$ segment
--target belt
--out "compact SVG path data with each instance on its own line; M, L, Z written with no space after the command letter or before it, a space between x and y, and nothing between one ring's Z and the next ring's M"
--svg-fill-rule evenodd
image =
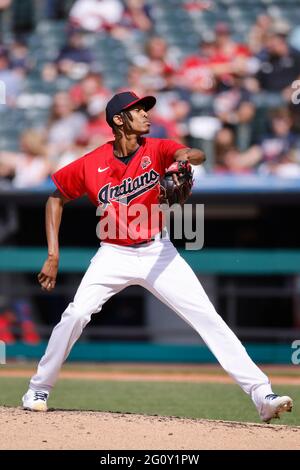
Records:
M144 245L151 243L156 240L164 238L167 234L166 229L164 228L159 232L155 235L155 236L150 239L135 243L136 244L129 245L129 247L133 248L137 248Z
M137 248L144 245L151 243L156 240L163 238L163 237L165 234L165 229L162 229L162 230L155 235L155 236L150 239L135 243L136 244L128 245L133 248Z
M148 244L156 240L154 239L156 238L152 238L152 239L147 240L133 244L129 245L130 248L137 248L144 245Z

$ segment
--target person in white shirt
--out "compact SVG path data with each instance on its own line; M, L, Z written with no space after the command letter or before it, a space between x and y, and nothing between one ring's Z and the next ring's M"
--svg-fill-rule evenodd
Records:
M74 4L70 12L70 20L72 25L76 26L88 31L95 32L99 31L107 27L117 23L121 20L124 9L122 3L118 0L77 0Z

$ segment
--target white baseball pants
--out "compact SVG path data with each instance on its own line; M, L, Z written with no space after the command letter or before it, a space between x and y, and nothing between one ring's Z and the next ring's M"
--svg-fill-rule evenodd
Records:
M84 276L75 296L74 301L70 303L52 333L46 351L39 364L37 374L32 377L30 384L30 389L37 390L50 391L57 379L58 374L72 347L81 334L83 329L90 320L92 314L101 311L102 305L112 296L130 285L140 285L147 289L172 309L193 328L198 332L217 359L221 365L253 400L256 405L268 394L272 392L268 378L251 360L242 344L218 314L206 294L194 272L179 254L169 239L163 238L142 246L133 248L103 243L93 258L89 267Z

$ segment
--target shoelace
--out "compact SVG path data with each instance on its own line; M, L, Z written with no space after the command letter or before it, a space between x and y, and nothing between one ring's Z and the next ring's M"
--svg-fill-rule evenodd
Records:
M37 400L39 400L46 401L48 396L48 394L46 392L36 391L34 397L35 402Z
M266 395L265 398L266 399L272 400L278 397L278 395L276 394L268 394L270 395Z

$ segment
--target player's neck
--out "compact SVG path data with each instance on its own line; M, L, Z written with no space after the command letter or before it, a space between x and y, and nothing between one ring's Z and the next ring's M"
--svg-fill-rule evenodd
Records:
M114 144L114 155L120 158L127 156L134 152L139 148L140 144L140 140L139 136L134 135L126 136L123 135L122 137L118 138L115 139Z

